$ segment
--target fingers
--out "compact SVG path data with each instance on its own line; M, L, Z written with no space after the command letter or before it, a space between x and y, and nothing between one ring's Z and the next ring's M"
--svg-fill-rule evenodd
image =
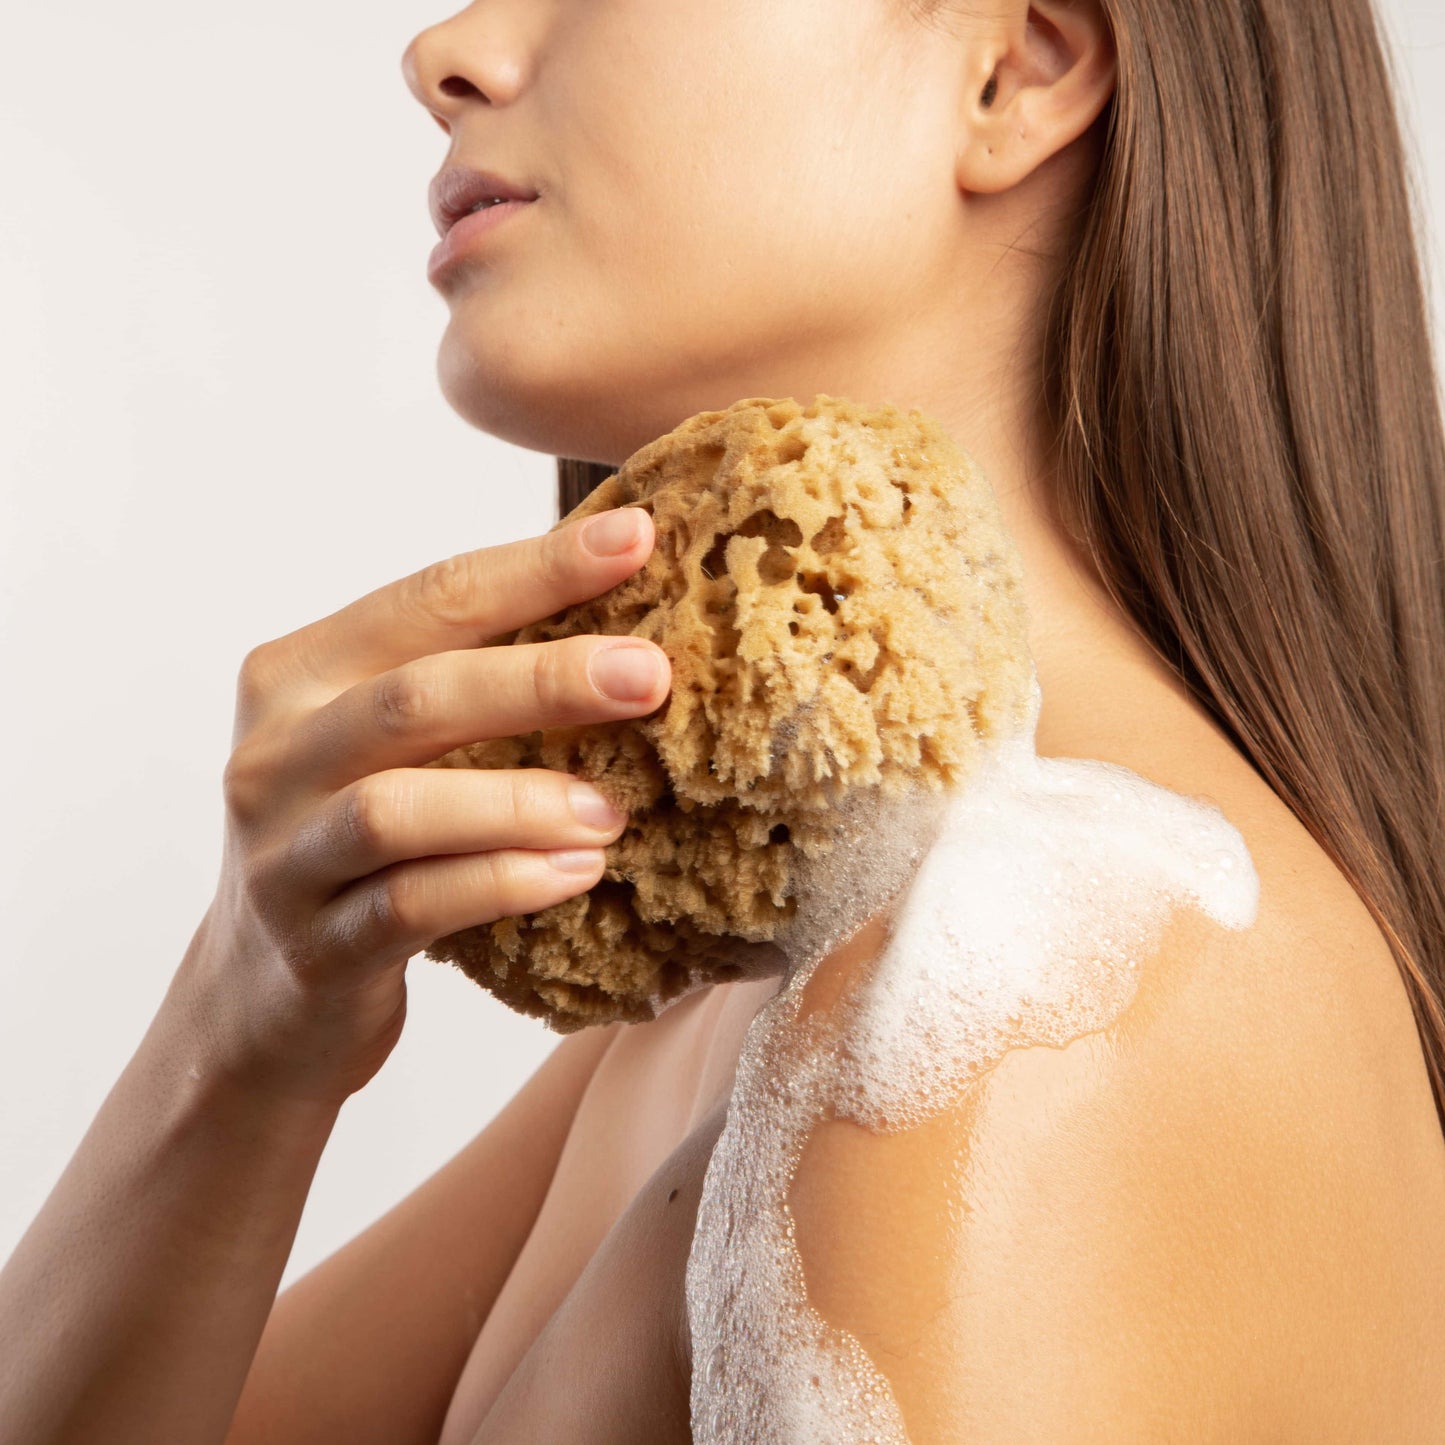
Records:
M536 850L597 849L617 839L626 823L626 814L612 808L603 794L586 781L553 769L417 769L396 769L364 777L335 795L302 824L276 865L288 878L308 878L308 890L319 905L364 876L406 860L510 848Z
M340 690L429 654L472 647L605 592L639 568L651 552L656 537L651 516L640 506L624 506L571 522L542 535L456 554L367 594L334 613L257 649L248 660L247 679Z
M312 918L312 935L317 946L329 955L372 961L393 961L408 958L432 941L460 929L541 910L591 888L602 876L605 854L600 847L556 854L514 849L402 862L354 883Z
M335 791L368 774L399 767L418 767L468 742L522 735L538 729L641 717L661 705L671 684L668 655L644 639L582 635L553 641L434 654L358 684L302 719L290 733L282 784Z

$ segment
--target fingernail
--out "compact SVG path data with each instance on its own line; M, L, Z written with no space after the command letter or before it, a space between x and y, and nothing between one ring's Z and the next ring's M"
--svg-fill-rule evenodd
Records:
M583 825L601 830L613 830L626 816L613 806L603 794L591 785L581 782L574 782L569 789L569 802L574 817Z
M593 683L606 696L619 701L637 701L649 696L660 683L662 659L651 646L640 644L614 646L600 649L592 654L589 665L589 673Z
M625 506L601 514L589 520L583 528L582 536L584 543L590 551L599 556L613 556L623 553L639 540L642 530L640 508Z
M558 871L577 874L583 874L597 871L603 864L606 858L602 849L574 849L552 851L547 854L547 861L552 868Z

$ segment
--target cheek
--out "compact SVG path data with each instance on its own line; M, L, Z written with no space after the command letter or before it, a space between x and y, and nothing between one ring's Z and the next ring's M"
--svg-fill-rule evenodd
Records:
M768 50L744 80L704 70L695 86L670 79L612 109L593 141L596 164L579 175L557 233L563 253L553 275L571 317L601 345L604 337L666 353L673 362L714 344L745 351L797 332L855 323L872 308L892 305L901 259L917 242L919 156L900 159L900 121L875 78L861 83L853 66L824 67L815 55L789 60Z
M679 16L675 0L667 0L625 45L592 43L567 50L592 68L558 66L539 108L556 149L554 186L525 238L455 299L441 364L442 385L452 403L491 430L495 419L475 416L479 389L511 409L534 407L547 391L590 398L603 384L635 391L744 373L769 354L869 331L908 306L909 255L917 251L925 155L900 107L915 90L887 57L862 66L857 57L878 46L849 0L773 0L746 24L726 7Z

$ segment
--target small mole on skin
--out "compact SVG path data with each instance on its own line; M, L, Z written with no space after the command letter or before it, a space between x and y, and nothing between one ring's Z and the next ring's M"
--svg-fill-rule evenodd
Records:
M679 1190L675 1187L668 1196L667 1202L670 1203L677 1197Z

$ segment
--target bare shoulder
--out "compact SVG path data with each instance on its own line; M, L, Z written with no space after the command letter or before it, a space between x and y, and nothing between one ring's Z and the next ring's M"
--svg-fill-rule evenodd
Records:
M885 1135L830 1117L810 1134L789 1194L810 1304L861 1342L895 1391L914 1445L957 1440L1428 1440L1445 1408L1445 1258L1438 1223L1445 1211L1445 1152L1408 1003L1382 936L1346 880L1253 770L1226 745L1153 732L1154 746L1061 750L1069 756L1106 756L1166 787L1214 802L1245 837L1261 881L1259 916L1250 930L1228 931L1194 910L1179 910L1142 966L1133 1002L1110 1026L1060 1047L1017 1047L970 1085L951 1107L914 1128Z

